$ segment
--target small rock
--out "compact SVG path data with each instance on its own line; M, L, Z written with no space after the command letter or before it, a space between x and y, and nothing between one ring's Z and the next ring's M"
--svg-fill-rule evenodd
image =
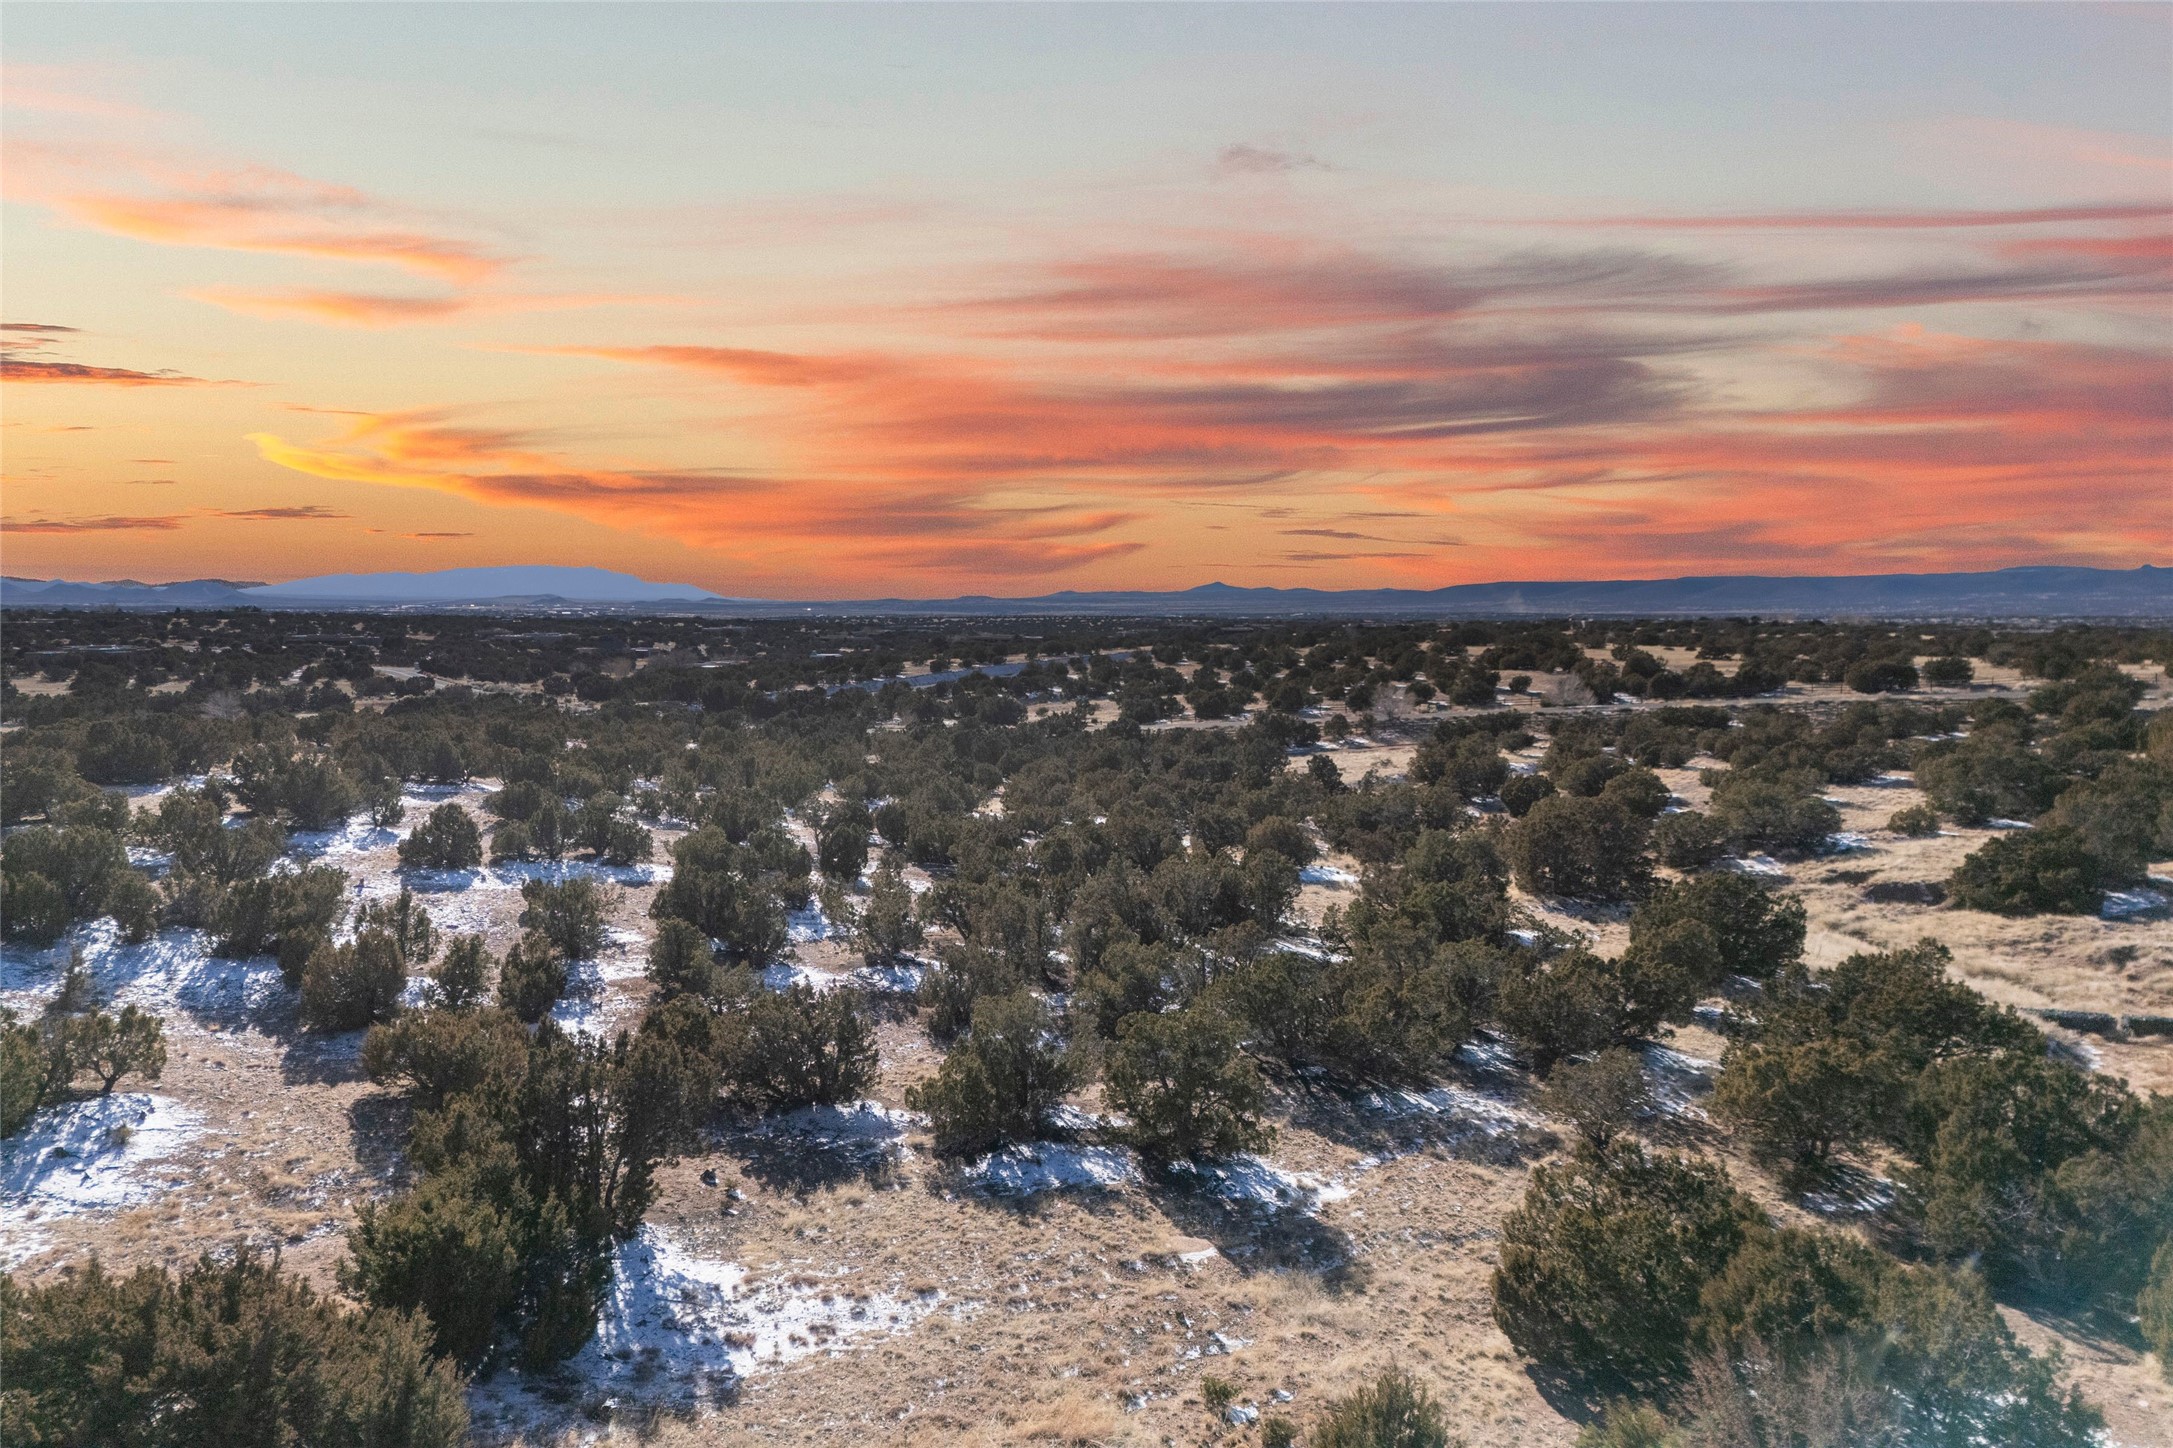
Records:
M718 1185L718 1177L714 1167L703 1171L700 1176L702 1186L713 1188Z

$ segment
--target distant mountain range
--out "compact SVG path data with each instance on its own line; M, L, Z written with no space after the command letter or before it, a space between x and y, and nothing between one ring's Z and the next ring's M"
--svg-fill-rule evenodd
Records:
M690 585L655 583L597 567L506 566L444 570L422 573L331 574L245 589L249 599L263 604L321 606L328 602L362 602L374 605L482 601L529 598L559 600L571 603L672 603L715 600L718 596Z
M656 583L598 568L527 566L398 573L328 575L268 585L208 579L164 584L0 578L0 608L227 609L249 607L316 610L629 611L760 617L823 615L884 616L1436 616L1505 617L1742 615L1899 618L2173 618L2173 568L2146 566L2131 570L2027 566L1988 572L1805 577L1735 575L1649 580L1467 584L1432 590L1348 590L1241 588L1215 582L1179 592L1065 591L1015 599L973 595L952 598L794 601L723 597L688 585Z
M330 574L273 584L207 579L152 586L129 580L98 583L0 578L0 607L223 608L251 607L324 610L486 605L511 609L598 606L666 606L720 601L716 595L690 585L658 583L595 567L505 566L416 573Z

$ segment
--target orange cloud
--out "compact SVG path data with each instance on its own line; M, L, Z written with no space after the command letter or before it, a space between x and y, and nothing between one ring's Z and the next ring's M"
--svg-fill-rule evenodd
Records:
M199 378L172 371L147 372L133 369L44 361L12 356L0 357L0 381L19 383L55 384L90 384L129 387L169 386L200 387L236 386L245 384Z
M147 197L86 193L60 199L60 208L76 219L114 234L163 244L275 253L354 263L382 264L460 282L479 281L496 271L504 262L471 244L423 233L345 226L334 216L313 213L313 199L268 195L218 195Z
M442 413L365 415L322 445L302 446L265 432L249 436L264 460L308 475L344 482L428 489L495 506L547 509L609 526L671 537L773 570L786 565L807 578L864 579L868 567L957 580L988 573L1059 571L1137 551L1140 542L1096 538L1135 519L1131 512L1003 502L969 487L833 482L712 472L583 467L538 450L514 432L453 425Z
M1828 341L1816 314L1876 308L1908 317L1964 303L2046 323L2043 335L2119 337L2102 313L2136 320L2173 292L2172 205L2113 201L2032 209L1610 217L1585 245L1483 249L1457 234L1362 250L1365 217L1286 217L1281 234L1081 228L1056 254L931 301L925 276L885 272L871 297L826 274L821 298L765 297L762 334L694 331L705 311L684 308L677 330L554 347L478 345L592 365L548 401L564 432L482 426L476 412L427 405L338 416L326 437L249 436L264 461L338 485L411 488L675 542L804 592L878 592L900 579L949 590L1109 565L1173 576L1203 562L1202 544L1243 544L1261 568L1356 563L1418 581L1596 571L2021 561L2034 556L2123 559L2167 543L2168 373L2163 353L2069 342L2009 343L1903 332ZM656 298L513 293L509 258L453 223L284 171L177 166L127 153L34 153L29 194L86 225L148 241L392 268L386 285L200 288L187 294L234 311L349 327L390 328ZM209 386L201 377L46 361L10 359L10 381ZM585 457L583 424L650 427L665 408L683 410L665 454ZM231 522L339 516L329 504L197 514L207 535ZM1729 250L1661 232L1804 232L1786 245ZM1225 169L1272 172L1306 160L1237 147ZM619 410L612 368L654 369ZM48 327L4 334L23 353L55 341ZM86 520L43 520L52 531L97 531ZM510 526L501 550L538 536ZM1230 507L1204 526L1187 510Z
M1182 510L1207 497L1300 499L1319 526L1279 528L1281 535L1376 545L1371 551L1259 553L1290 563L1365 562L1421 581L1625 569L1727 571L1766 562L1799 570L2004 563L2037 556L2132 562L2137 549L2173 545L2164 460L2173 454L2173 382L2157 353L2084 344L1994 342L1906 330L1841 340L1814 358L1837 402L1784 409L1717 406L1672 367L1672 340L1627 334L1387 336L1282 353L1242 348L1226 373L1196 354L1172 366L1143 353L1122 373L1057 357L1037 373L969 354L833 354L676 345L555 349L559 354L664 368L772 399L760 434L783 458L766 473L577 466L525 437L420 414L366 416L328 443L303 447L263 434L254 439L267 460L321 477L442 490L491 505L547 508L862 590L867 569L942 580L1079 569L1183 538ZM1408 536L1338 525L1363 516L1417 519Z
M2173 496L2165 487L2166 459L2173 454L2173 383L2155 353L2078 344L1994 342L1905 331L1894 336L1845 339L1831 356L1857 382L1857 400L1831 408L1700 416L1695 425L1545 437L1462 457L1464 476L1455 490L1402 478L1377 485L1378 495L1498 523L1543 558L1597 547L1610 568L1628 572L1741 571L1764 563L1801 571L1992 567L2023 561L2065 560L2130 565L2173 549ZM1519 576L1516 550L1485 549L1480 576Z
M238 313L274 318L294 317L341 326L379 328L441 322L467 316L628 305L653 305L669 298L628 294L532 294L465 291L440 296L422 296L305 289L258 290L212 287L193 290L187 295Z
M388 266L458 284L475 284L501 271L507 259L476 241L442 230L413 225L398 209L353 187L320 182L278 168L251 166L222 170L179 167L158 156L112 148L64 147L22 140L9 146L11 189L19 199L35 200L84 225L113 234L158 244L277 254L348 263Z
M334 510L322 505L279 505L237 510L204 510L205 516L246 521L332 521L349 519L352 515Z
M712 374L755 385L794 387L865 381L897 371L894 365L881 358L813 357L773 351L709 346L656 345L630 348L547 348L549 355L584 356L629 363L648 363L694 372Z
M239 313L275 318L296 317L348 326L381 327L444 320L471 310L474 301L464 296L420 297L309 290L251 291L228 288L201 288L187 295Z
M102 516L67 519L48 519L38 518L0 522L0 531L30 535L61 535L123 531L171 531L182 526L186 518L176 515L159 516Z

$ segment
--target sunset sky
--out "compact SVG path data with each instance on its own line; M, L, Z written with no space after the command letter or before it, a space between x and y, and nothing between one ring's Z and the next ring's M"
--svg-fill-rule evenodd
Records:
M2173 560L2173 8L2106 5L1377 6L41 5L14 0L4 42L4 569L12 575L159 580L530 563L593 564L746 596L847 597L1237 584L1341 588L1723 572L1836 573Z

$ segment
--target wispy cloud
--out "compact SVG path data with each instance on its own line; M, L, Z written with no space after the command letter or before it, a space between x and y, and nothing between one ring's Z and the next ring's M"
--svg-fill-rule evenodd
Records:
M59 519L37 517L0 522L0 532L33 535L59 535L129 531L170 531L182 527L187 519L184 515L136 516L105 515Z
M1140 542L1097 537L1135 520L1128 511L1002 502L974 484L867 480L850 487L827 487L775 476L582 466L516 432L460 425L444 412L362 416L327 442L305 445L263 432L249 438L265 460L303 474L345 482L429 489L496 506L540 508L762 561L793 560L811 576L850 577L854 569L878 568L945 577L1061 571L1138 550Z
M0 345L12 347L35 347L48 345L64 336L77 333L79 329L67 326L30 322L0 322Z
M1542 219L1541 223L1577 230L1618 228L1669 231L1909 231L2031 227L2085 223L2154 221L2173 216L2173 203L2110 202L2095 204L1992 210L1941 210L1885 211L1839 210L1729 214L1654 214Z
M1214 171L1222 176L1277 175L1303 171L1332 171L1337 169L1311 153L1273 146L1241 143L1225 147L1216 156Z
M467 286L489 279L509 262L498 249L347 185L324 182L263 164L225 167L178 163L164 154L113 146L59 145L27 138L9 144L10 194L42 204L78 223L111 234L164 245L283 255L316 260L387 267Z
M203 510L204 516L245 521L331 521L349 519L352 515L321 505L280 505L235 510L217 509Z
M189 291L188 296L238 313L279 319L293 318L339 326L377 329L444 322L461 318L617 306L650 306L671 300L661 296L625 294L540 294L468 290L442 295L410 295L296 288L264 290L209 286Z
M10 355L0 358L0 381L39 384L84 384L129 387L213 387L242 386L247 384L194 377L170 370L152 371L38 360Z

